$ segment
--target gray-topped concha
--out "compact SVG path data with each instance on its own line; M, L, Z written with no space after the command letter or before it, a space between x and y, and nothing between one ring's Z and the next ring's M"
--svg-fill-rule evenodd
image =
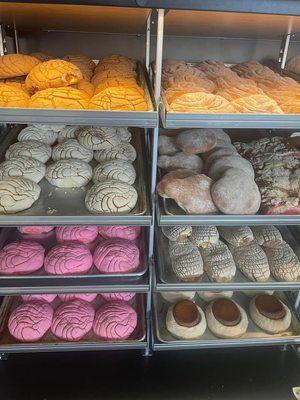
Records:
M87 163L81 160L75 159L69 159L65 160L60 160L55 162L47 167L45 176L49 183L54 186L62 188L76 188L84 186L88 184L92 177L92 167Z
M79 159L84 161L88 163L93 159L93 151L79 144L79 142L75 139L68 139L60 143L53 147L52 152L52 160L56 161L64 159Z
M196 246L205 248L213 244L217 244L219 240L219 234L217 229L216 226L204 226L206 225L202 226L193 227L192 233L190 237L191 242L195 244Z
M126 160L130 162L134 162L137 156L135 148L129 143L122 142L112 148L99 150L94 152L94 158L100 163L107 161L118 159L122 160Z
M259 245L266 247L275 247L281 244L283 241L280 231L274 226L270 225L266 225L264 226L254 226L251 228L254 236L254 238Z
M162 231L165 236L171 241L182 241L188 238L192 233L192 227L190 226L164 226L166 227L162 227Z
M32 124L32 126L37 127L39 129L44 131L51 130L57 133L59 132L66 127L66 125L56 124Z
M81 128L77 134L77 139L81 145L89 149L93 150L110 149L117 145L121 142L119 137L116 133L112 131L108 131L99 127L89 127L85 128Z
M276 247L272 248L263 248L267 256L271 272L274 278L279 281L289 281L287 282L298 281L300 278L300 264L299 260L297 256L292 249L286 242L283 242Z
M196 246L188 240L184 241L180 241L182 242L176 241L169 241L169 252L170 258L173 258L181 255L185 255L192 251L192 250L196 248Z
M233 246L237 247L247 245L251 243L254 239L253 234L251 230L248 226L220 226L218 229L221 237L228 243Z
M58 134L57 139L58 143L61 143L69 139L75 139L78 131L79 131L80 128L77 126L65 126Z
M200 278L203 274L203 261L201 255L199 251L195 246L186 254L179 255L171 259L173 271L179 280L184 281L193 281Z
M96 183L108 179L118 180L122 182L125 182L129 184L134 184L136 178L136 174L135 170L133 166L130 162L122 160L112 160L96 166L93 172L93 181Z
M109 133L113 133L117 135L122 142L130 142L132 137L131 133L127 127L101 127L101 129L105 132Z
M42 130L35 126L27 126L27 127L21 130L18 136L18 141L22 142L25 141L32 141L32 140L48 144L49 145L53 145L57 139L57 132L55 132L49 129L50 130Z
M11 145L8 149L5 154L5 159L17 158L20 156L30 157L35 159L43 163L45 163L50 159L51 155L51 146L47 144L36 141L27 141L25 142L17 142Z
M19 157L10 159L5 161L0 164L0 180L4 180L8 179L12 177L22 177L30 180L36 183L40 182L45 175L46 168L43 163L35 159L28 157L23 157L19 156Z

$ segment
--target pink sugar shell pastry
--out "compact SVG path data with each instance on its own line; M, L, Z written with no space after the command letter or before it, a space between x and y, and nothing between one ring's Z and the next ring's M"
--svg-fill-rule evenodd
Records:
M140 255L139 248L132 242L128 240L120 239L111 239L100 243L96 248L93 257L95 266L97 267L99 271L105 274L125 273L135 271L139 265L139 261Z
M27 234L32 235L47 233L51 231L56 227L53 226L19 226L21 227L17 227L18 231L23 234Z
M24 303L14 309L9 318L8 324L8 328L11 335L18 340L24 342L35 342L41 339L50 328L53 316L53 310L51 306L47 303L39 301L32 301L30 302Z
M109 340L122 340L129 338L134 331L137 325L137 313L127 302L123 301L111 301L104 304L100 307L96 313L93 325L93 330L95 334L101 338Z
M59 299L63 302L72 301L70 300L80 299L88 302L92 302L97 297L97 293L74 293L69 294L60 294L58 295Z
M3 248L0 252L0 275L20 275L29 274L38 270L43 266L44 260L44 256L45 250L43 246L36 242L33 241L21 240L12 242L3 247Z
M22 295L21 297L24 302L37 301L43 301L49 303L50 303L58 296L55 294L31 294L27 295Z
M139 226L99 226L99 235L106 239L115 238L125 239L130 240L136 240L139 236L141 231L141 227Z
M54 246L48 253L45 258L44 267L47 273L54 275L67 275L82 274L88 272L92 265L93 259L90 251L86 245L77 243L67 243Z
M109 301L118 300L129 301L133 299L135 295L135 293L129 292L118 292L116 293L101 293L101 295L105 300Z
M79 299L75 299L61 304L55 311L52 322L51 329L52 333L59 338L68 341L78 341L84 337L92 328L95 312L93 307L87 302Z
M56 229L56 235L57 241L61 243L61 242L74 241L86 244L93 242L97 237L98 235L98 227L96 226L58 226Z

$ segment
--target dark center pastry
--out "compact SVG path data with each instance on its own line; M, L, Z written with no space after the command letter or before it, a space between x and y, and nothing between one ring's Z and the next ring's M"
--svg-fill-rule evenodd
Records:
M173 314L174 318L178 325L186 327L191 327L195 326L200 323L201 319L201 315L196 305L193 301L187 300L183 300L179 302L173 307Z
M222 298L214 301L212 306L212 310L213 314L217 321L226 326L235 326L239 324L241 320L241 314L239 309L235 303L229 299Z
M268 318L274 320L279 320L285 317L286 313L286 311L283 305L282 304L275 296L271 295L264 294L262 295L258 295L255 299L255 303L256 307L259 312L259 313Z

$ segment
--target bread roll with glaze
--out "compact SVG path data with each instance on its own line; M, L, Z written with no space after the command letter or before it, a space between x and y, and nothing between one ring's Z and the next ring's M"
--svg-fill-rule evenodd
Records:
M34 57L26 55L20 54L8 54L0 56L0 79L10 78L15 77L26 75L37 65L39 64L39 60Z
M0 83L0 107L17 108L27 108L29 103L30 98L27 92L26 92L18 86Z
M58 88L53 88L42 90L38 92L32 96L29 102L29 108L38 108L61 109L84 109L88 108L89 96L84 92L80 90L69 87L62 87Z

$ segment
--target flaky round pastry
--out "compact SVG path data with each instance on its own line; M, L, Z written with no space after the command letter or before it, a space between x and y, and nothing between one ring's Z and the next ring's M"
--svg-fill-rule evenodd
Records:
M269 97L265 95L252 95L250 96L242 97L235 100L231 102L231 104L236 112L241 113L270 113L283 114L283 111L275 101Z
M148 105L146 100L144 96L142 96L139 89L132 87L125 87L121 86L119 87L110 87L105 89L96 95L90 100L88 108L90 109L103 110L116 110L120 111L124 110L129 111L148 111Z
M39 64L39 60L33 57L27 55L19 54L7 54L9 55L4 55L0 57L0 79L7 78L16 77L26 75L32 70L32 68Z
M224 98L220 96L208 93L202 92L196 92L194 93L186 93L181 95L174 100L169 104L171 111L182 112L208 113L233 113L234 109L230 103Z
M89 97L87 94L80 90L68 87L61 87L59 88L52 88L43 90L38 92L30 98L29 105L30 108L37 108L60 109L84 109L88 108Z
M25 83L28 90L32 93L46 89L50 88L65 87L70 85L77 84L83 77L81 72L79 68L73 64L63 60L56 59L41 63L37 65L31 70L26 79Z
M30 98L28 94L24 90L19 87L14 85L4 84L0 84L0 107L19 108L24 108L28 107L28 105Z

